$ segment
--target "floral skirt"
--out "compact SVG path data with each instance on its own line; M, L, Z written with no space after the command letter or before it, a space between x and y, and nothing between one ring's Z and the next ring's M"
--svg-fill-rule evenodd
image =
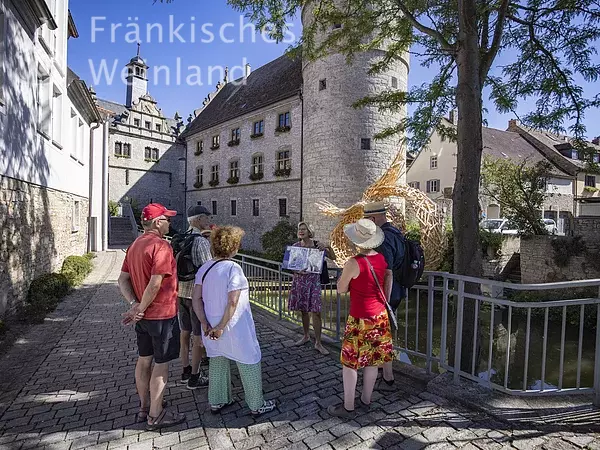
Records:
M341 355L341 364L352 369L357 369L372 366L380 366L395 359L391 330L389 319L385 309L381 314L365 319L358 319L348 315L342 346Z

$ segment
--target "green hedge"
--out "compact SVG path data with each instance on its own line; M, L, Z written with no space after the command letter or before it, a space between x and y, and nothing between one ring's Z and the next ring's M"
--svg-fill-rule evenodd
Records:
M64 260L61 272L68 280L72 287L80 285L93 268L93 265L90 258L87 256L69 256Z
M65 275L57 273L49 273L41 276L35 279L30 285L27 298L20 314L24 320L36 323L42 322L47 313L54 310L62 298L68 294L71 289L71 286L68 279Z

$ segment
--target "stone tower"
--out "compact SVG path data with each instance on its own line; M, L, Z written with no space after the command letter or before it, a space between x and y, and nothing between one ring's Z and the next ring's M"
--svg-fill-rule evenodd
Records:
M352 65L348 65L343 55L332 53L316 61L303 60L303 99L304 115L303 176L302 197L303 219L311 223L314 228L318 239L326 239L337 222L322 215L315 206L315 201L326 200L339 207L345 208L361 200L364 190L382 175L400 149L400 136L375 141L374 136L385 128L396 125L405 116L406 110L398 113L379 112L376 107L352 108L353 103L366 96L392 88L406 91L409 67L408 54L401 60L396 61L386 72L372 76L366 74L372 64L384 55L384 49L356 55ZM302 12L302 21L305 28L313 19L311 6L306 6ZM343 32L340 26L332 26L329 33Z
M141 96L148 94L148 84L147 71L149 67L145 63L139 54L139 43L138 45L138 54L130 60L126 67L128 68L127 80L127 84L126 107L131 108L133 102L137 102Z

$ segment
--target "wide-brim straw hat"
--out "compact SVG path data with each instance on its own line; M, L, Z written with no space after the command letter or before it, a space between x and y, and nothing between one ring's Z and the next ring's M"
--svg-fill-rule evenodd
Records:
M361 248L368 249L378 248L383 243L385 236L380 227L370 220L366 219L360 219L356 222L351 224L344 225L344 232L350 241Z

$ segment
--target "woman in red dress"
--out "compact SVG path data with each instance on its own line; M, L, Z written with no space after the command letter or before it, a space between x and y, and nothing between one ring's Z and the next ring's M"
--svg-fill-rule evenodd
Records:
M355 407L355 394L359 369L363 368L363 387L360 399L363 406L369 406L378 372L378 367L394 359L394 353L390 323L385 306L391 295L392 283L392 271L388 269L384 256L372 249L379 247L385 238L382 230L370 220L360 218L359 222L344 226L345 235L358 247L358 255L350 259L345 265L341 276L337 284L338 293L350 292L350 309L345 330L341 353L341 362L343 367L344 403L336 406L329 406L328 411L331 415L339 417L349 417ZM374 270L377 281L373 275Z

